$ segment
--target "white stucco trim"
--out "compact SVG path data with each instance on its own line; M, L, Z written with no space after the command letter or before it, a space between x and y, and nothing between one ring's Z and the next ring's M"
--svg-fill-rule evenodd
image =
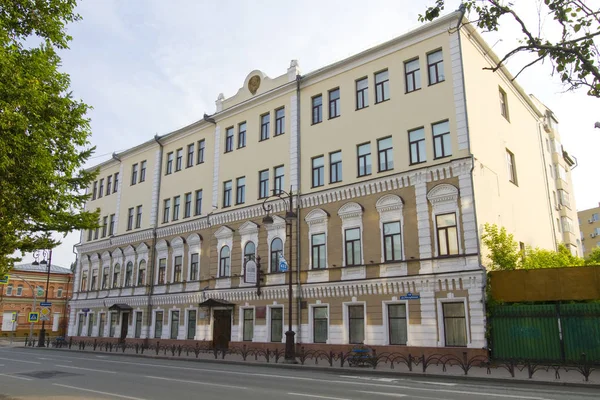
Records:
M171 256L171 263L172 267L171 268L170 279L168 279L168 283L175 283L175 258L179 256L181 257L181 275L179 283L186 279L186 274L184 262L184 251L185 243L182 237L175 237L171 242L172 253Z
M245 274L244 266L245 258L245 254L244 250L247 243L249 242L253 242L255 246L255 259L257 254L259 240L258 229L259 228L257 224L251 221L247 221L238 228L238 232L240 233L241 239L240 243L241 247L241 273L242 277L240 280L240 286L248 285L249 286L255 284L246 284L243 278Z
M384 245L384 224L391 222L400 222L401 253L401 260L395 260L400 261L405 259L404 221L403 212L403 201L399 196L392 194L387 194L378 199L376 203L376 210L378 211L380 218L379 222L381 243L380 247L381 257L381 263L385 262Z
M464 87L462 58L459 40L460 31L454 30L449 33L450 39L450 54L444 53L444 59L447 60L449 58L450 63L446 63L445 68L450 64L453 84L453 95L455 107L456 119L456 133L458 145L458 150L464 150L468 149L468 138L465 96Z
M253 329L252 342L254 342L256 337L256 311L255 306L250 306L247 302L245 306L240 306L238 312L239 316L238 321L238 342L244 342L243 334L244 332L243 325L244 327L244 310L249 309L253 309ZM233 337L233 330L232 332L232 339ZM245 342L250 342L249 340Z
M327 307L327 339L325 344L331 344L331 340L330 333L331 332L330 325L330 318L331 320L330 311L330 307L329 303L323 303L319 300L315 300L317 301L313 304L308 304L308 315L308 343L314 343L314 307Z
M154 280L155 285L158 285L159 277L159 267L160 265L159 260L163 258L167 260L165 274L165 284L168 280L167 272L168 268L168 258L169 246L166 240L162 239L156 245L155 273Z
M439 184L430 190L427 194L427 198L432 207L431 220L433 228L434 244L434 256L439 257L439 252L437 240L437 216L439 215L455 213L457 232L458 250L458 254L463 254L463 249L461 231L461 216L458 204L458 198L459 194L458 190L455 186L448 184Z
M217 239L217 262L217 276L220 278L231 277L232 267L231 257L233 253L233 230L226 226L222 226L213 234ZM221 254L221 250L224 246L228 246L230 253L230 262L229 275L221 275L220 266Z
M364 340L363 344L369 344L369 339L367 336L367 327L368 323L367 316L367 306L366 301L357 301L355 297L349 302L342 302L343 321L342 336L344 344L350 344L349 339L349 319L348 306L363 305L364 321Z
M324 269L328 269L328 226L329 214L325 211L319 208L311 210L304 219L308 226L308 244L309 266L309 270L313 270L312 249L312 235L323 233L325 234L325 264ZM322 268L316 269L321 271Z
M216 124L215 128L214 139L214 160L213 173L212 202L211 206L215 206L218 204L219 184L219 179L220 157L220 144L221 140L220 135L220 126Z
M198 331L199 313L199 308L191 305L184 309L184 334L183 338L187 340L188 338L189 316L189 311L196 311L196 324L194 337L188 340L198 340Z
M202 240L200 236L196 233L192 233L187 237L186 241L188 246L188 250L187 267L187 271L184 278L189 282L191 279L191 255L197 253L198 255L198 267L197 280L200 280L201 274L201 250Z
M268 247L267 260L268 271L271 272L273 271L273 267L271 264L271 245L274 239L277 238L281 239L282 243L282 247L284 256L287 260L289 256L286 253L286 223L284 219L278 216L273 216L273 223L269 225L266 225L267 233L267 239Z
M392 297L392 300L388 300L382 301L382 315L384 339L384 345L390 345L389 313L388 309L388 305L400 304L405 306L406 310L407 334L407 341L406 346L412 346L411 339L410 325L409 318L409 300L399 300L398 301L396 297Z
M279 304L275 300L272 305L267 305L266 314L266 330L267 328L266 337L266 342L272 342L272 331L271 310L274 308L282 309L282 336L281 343L285 343L286 321L286 310L283 304Z
M465 320L467 340L467 348L472 347L471 334L470 335L469 311L467 305L467 299L464 297L454 297L453 293L448 293L449 298L438 298L436 303L437 309L438 340L437 345L439 347L445 347L445 331L443 311L442 303L461 303L462 301L465 311Z
M342 219L341 230L341 234L342 242L341 246L342 250L342 264L345 268L347 266L345 246L345 231L348 229L359 228L360 234L360 244L361 256L360 265L364 265L364 252L363 245L364 241L363 232L363 223L362 218L363 212L363 208L360 204L353 202L348 202L338 209L338 216Z
M158 202L160 176L162 169L161 155L162 151L160 147L156 150L155 155L154 170L152 182L152 203L150 217L150 226L152 227L157 226L158 218L158 209L159 205ZM121 185L124 180L121 175ZM118 191L121 193L121 190Z

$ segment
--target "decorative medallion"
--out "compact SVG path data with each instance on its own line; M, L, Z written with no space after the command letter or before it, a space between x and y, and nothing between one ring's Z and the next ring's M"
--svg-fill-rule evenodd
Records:
M250 92L251 92L253 96L257 91L260 85L261 81L261 80L260 76L256 75L255 75L251 77L248 83L248 88Z

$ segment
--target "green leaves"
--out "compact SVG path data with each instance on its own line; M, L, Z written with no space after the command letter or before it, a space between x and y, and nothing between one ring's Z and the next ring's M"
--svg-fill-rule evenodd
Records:
M69 94L70 76L59 71L61 61L55 49L66 48L70 38L65 32L66 23L80 19L74 13L75 0L2 0L0 8L0 273L5 272L17 259L11 255L19 250L23 252L56 246L58 242L51 239L52 231L64 233L97 226L98 214L81 211L87 198L85 190L96 175L81 168L92 152L89 141L90 131L89 120L86 116L89 107ZM25 48L25 43L41 43L36 47ZM41 41L29 40L36 36Z

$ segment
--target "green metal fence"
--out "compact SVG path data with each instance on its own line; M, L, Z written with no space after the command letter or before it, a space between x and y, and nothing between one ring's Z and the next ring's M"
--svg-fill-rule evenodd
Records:
M584 353L589 361L600 361L600 303L580 304L520 305L512 305L496 306L490 310L491 338L492 357L496 359L512 359L560 362L578 361Z

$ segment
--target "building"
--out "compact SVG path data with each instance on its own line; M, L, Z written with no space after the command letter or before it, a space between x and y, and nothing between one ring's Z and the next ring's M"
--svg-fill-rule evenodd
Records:
M582 248L584 257L588 257L591 252L595 248L600 246L600 203L599 206L584 210L578 212L578 218L580 226L580 233L582 244Z
M7 284L0 285L0 312L2 337L9 337L13 334L17 337L29 336L31 325L28 321L28 314L34 309L39 312L41 311L40 303L44 302L47 288L48 288L48 302L52 303L50 320L46 324L47 334L51 336L65 335L67 326L67 301L73 290L73 274L70 269L55 265L51 265L49 283L47 287L47 265L41 264L18 264L9 273L9 280ZM42 326L42 321L33 324L34 337L38 336Z
M461 16L456 12L390 41L302 76L295 60L283 75L272 78L257 70L250 72L237 93L229 98L218 95L215 112L182 129L153 138L98 165L99 179L89 188L91 196L86 208L101 210L101 228L82 233L69 326L69 335L118 338L209 341L222 346L231 342L282 343L288 315L287 279L293 279L293 326L298 344L321 347L364 343L371 346L448 347L485 348L484 273L479 237L484 222L501 224L523 244L555 249L561 241L577 251L575 211L554 205L551 191L571 188L569 159L558 142L557 122L552 113L523 91L504 68L495 73L482 69L498 59L472 26L455 29ZM243 278L245 261L259 257L266 277L261 293ZM281 190L293 193L296 218L285 219L287 202L267 197ZM292 273L280 273L281 254L292 264ZM273 224L262 223L270 206Z

